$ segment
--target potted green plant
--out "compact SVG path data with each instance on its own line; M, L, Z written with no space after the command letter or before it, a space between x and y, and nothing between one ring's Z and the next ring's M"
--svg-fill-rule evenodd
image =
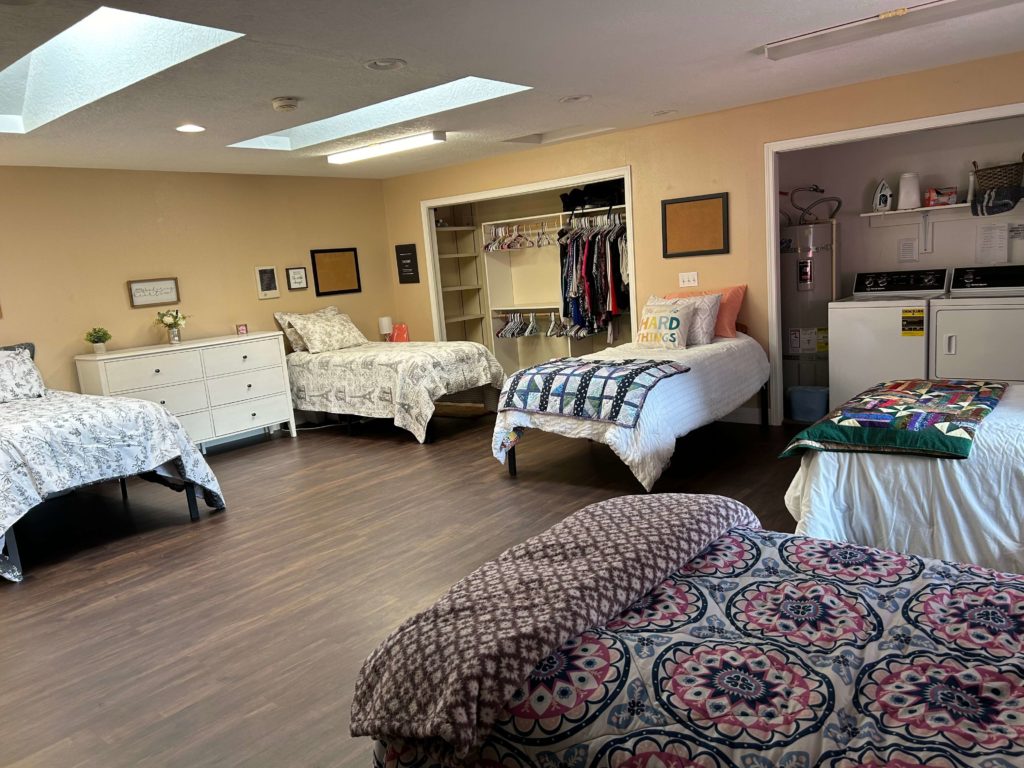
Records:
M169 343L174 344L180 343L181 339L180 330L184 325L188 316L176 309L171 310L157 311L155 324L167 329Z
M87 342L92 344L94 353L104 353L106 350L105 345L112 337L109 331L102 327L95 327L86 332L84 339Z

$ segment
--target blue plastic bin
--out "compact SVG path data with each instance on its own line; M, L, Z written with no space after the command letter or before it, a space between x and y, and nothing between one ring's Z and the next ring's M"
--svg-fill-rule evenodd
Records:
M802 423L812 423L823 417L828 411L828 387L818 386L792 386L787 389L786 394L788 415L791 420Z

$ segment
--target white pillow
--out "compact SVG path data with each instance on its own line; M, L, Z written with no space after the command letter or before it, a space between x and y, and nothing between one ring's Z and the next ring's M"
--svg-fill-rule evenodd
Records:
M22 399L27 399L40 397L44 394L45 388L42 378L27 349L0 350L0 404Z
M273 314L288 339L291 347L293 351L306 351L307 347L302 337L292 325L292 319L296 317L305 317L307 315L299 313L277 312ZM309 314L308 315L332 316L338 314L338 310L333 304Z
M644 307L635 342L642 347L657 349L685 349L690 326L695 309L691 304L649 304Z
M291 317L291 324L301 336L309 352L316 353L346 348L368 343L367 339L352 322L347 314L339 313L333 315L310 315Z
M648 304L670 304L689 305L694 307L694 313L688 333L687 346L696 346L711 343L714 337L716 323L723 295L717 293L693 297L669 299L653 296L648 299Z

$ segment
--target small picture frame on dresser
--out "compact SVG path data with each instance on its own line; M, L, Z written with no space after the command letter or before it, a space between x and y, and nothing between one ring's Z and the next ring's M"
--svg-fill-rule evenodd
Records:
M272 266L259 266L255 268L258 297L260 300L280 297L276 267Z
M248 326L244 323L240 324L236 324L235 328L236 330L236 335L248 335Z
M288 290L303 290L308 289L307 271L305 267L292 267L286 269Z

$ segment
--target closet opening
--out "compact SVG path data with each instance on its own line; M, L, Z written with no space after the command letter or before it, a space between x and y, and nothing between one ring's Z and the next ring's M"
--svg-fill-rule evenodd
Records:
M577 356L631 341L636 328L635 261L631 247L632 215L629 168L622 168L592 174L421 202L435 337L440 340L470 340L486 345L508 372L556 357Z

